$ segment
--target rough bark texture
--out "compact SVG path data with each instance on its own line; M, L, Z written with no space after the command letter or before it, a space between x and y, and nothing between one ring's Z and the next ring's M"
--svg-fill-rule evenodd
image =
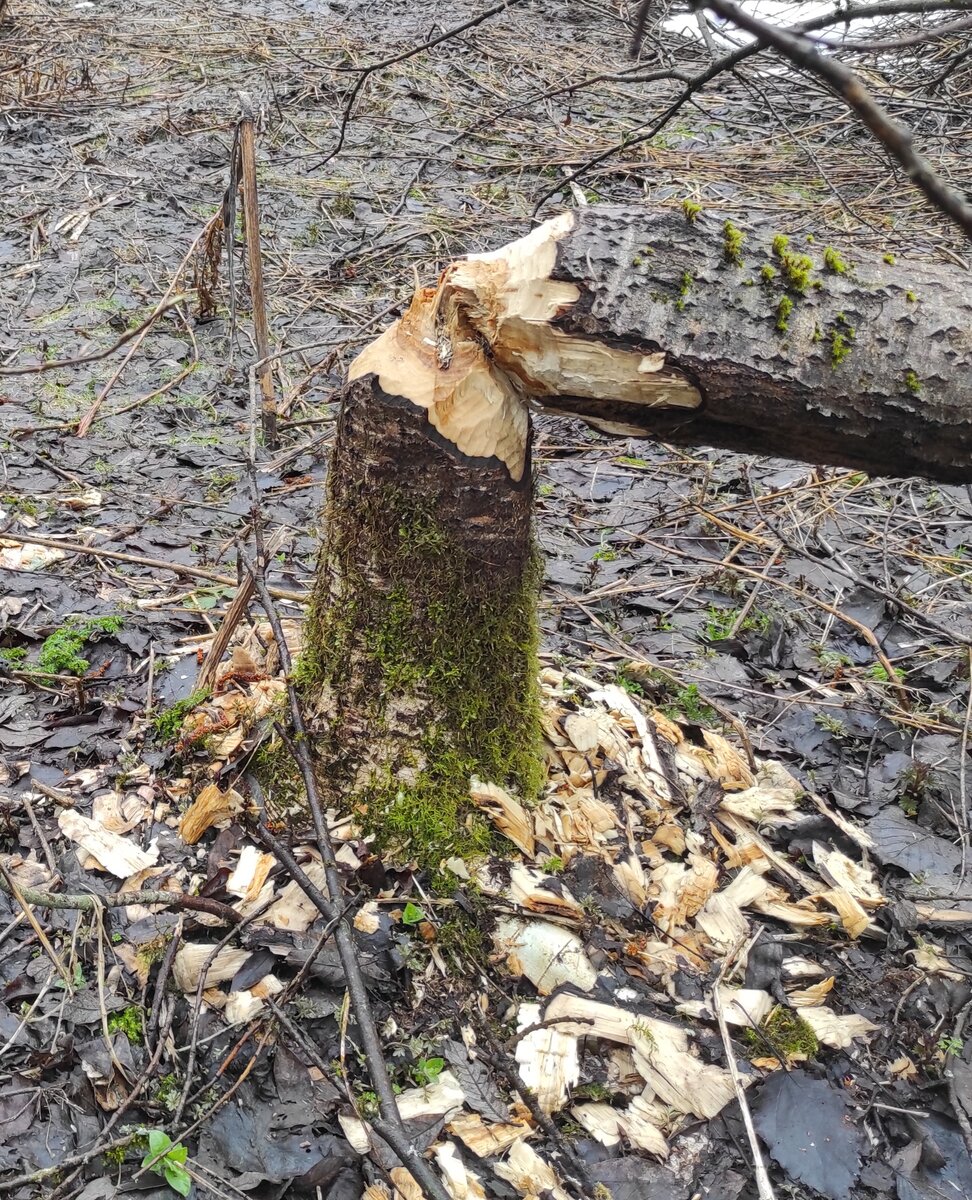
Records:
M432 427L428 412L409 399L385 393L372 373L353 381L346 390L331 467L324 546L309 618L302 669L305 692L315 715L323 780L345 812L350 801L367 829L435 870L447 857L488 845L486 825L468 814L469 782L472 775L531 796L539 789L541 770L536 674L537 560L531 534L532 482L527 448L519 480L499 458L468 457Z
M581 414L595 424L649 435L682 445L710 445L861 469L873 474L918 475L952 483L972 480L972 289L967 272L794 237L787 242L771 224L752 229L695 211L655 213L642 209L595 207L554 219L517 244L455 264L444 277L503 367L546 407ZM549 355L524 355L523 328L535 343L541 335L536 313L517 319L517 297L557 287L562 303L547 320L548 334L587 342L593 356L641 353L643 375L665 383L670 393L637 397L586 386L575 360L566 372Z

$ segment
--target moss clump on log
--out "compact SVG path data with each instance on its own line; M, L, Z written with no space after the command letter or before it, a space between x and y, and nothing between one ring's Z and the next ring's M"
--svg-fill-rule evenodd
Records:
M469 481L482 473L481 462L438 448L439 459L426 470L413 460L419 444L410 435L425 415L384 402L377 387L360 402L346 401L329 498L324 557L309 615L299 677L312 714L323 781L332 801L346 812L350 806L364 832L374 837L376 847L410 858L440 878L444 859L486 852L492 843L491 829L469 802L469 785L473 776L513 789L526 802L536 799L544 781L537 683L539 559L530 534L530 477L515 485L495 462L485 475L504 478L513 503L490 505L491 483L484 478L481 498ZM366 444L381 448L382 463L343 469L375 415L383 426L379 442L368 427ZM409 486L376 480L388 464L391 445L407 456ZM369 394L371 385L352 385Z

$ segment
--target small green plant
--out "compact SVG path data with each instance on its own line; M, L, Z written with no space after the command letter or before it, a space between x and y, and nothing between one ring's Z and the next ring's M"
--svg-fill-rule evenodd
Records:
M777 277L777 270L770 264L763 264L760 268L759 272L762 283L770 284Z
M951 1056L956 1057L961 1054L964 1048L964 1044L962 1040L953 1036L943 1036L938 1040L937 1047L940 1053L945 1057Z
M174 741L179 733L186 715L207 699L210 692L206 689L200 689L159 712L152 720L152 728L157 738L164 742Z
M83 968L80 962L76 962L73 969L72 976L72 985L76 988L80 988L84 986L86 981ZM64 979L58 979L55 986L63 989L68 990L68 985Z
M49 675L69 675L83 676L89 667L89 660L82 657L80 652L88 642L99 633L111 633L121 628L123 622L120 617L101 617L85 619L69 618L62 627L47 638L41 646L38 658L38 666L41 673Z
M165 1075L159 1080L154 1099L156 1103L170 1112L175 1111L181 1096L181 1087L177 1077L173 1072Z
M849 269L848 265L837 250L829 246L824 249L823 255L825 268L834 274L843 275L847 273Z
M426 915L423 909L411 901L406 903L402 915L402 923L409 926L417 925L426 919Z
M789 248L789 240L785 235L779 234L774 237L772 244L773 250L780 262L780 268L788 288L803 296L811 282L810 276L813 268L813 261L809 256L796 253Z
M780 297L776 312L776 329L780 332L786 332L789 327L789 318L793 311L794 307L794 301L787 295Z
M8 666L15 666L23 661L27 656L27 649L20 647L11 647L7 648L0 648L0 664L5 664Z
M843 722L837 717L829 713L823 712L815 714L813 719L815 724L837 738L842 738L847 736L847 729Z
M676 691L671 701L661 706L661 711L674 720L687 719L697 724L714 721L717 715L714 709L702 701L697 684L690 684Z
M743 266L742 250L745 240L745 234L729 220L726 220L723 227L723 256L726 261L737 266Z
M412 1077L419 1086L427 1086L435 1083L445 1066L444 1059L437 1057L420 1059L412 1069Z
M624 456L618 456L614 461L619 465L636 468L648 468L650 465L647 460L638 457Z
M563 872L565 865L564 860L558 856L552 856L543 861L541 868L547 875L554 875Z
M910 369L905 373L905 385L912 394L919 395L922 390L922 382L914 371Z
M891 682L886 668L880 663L875 663L869 668L868 673L869 678L876 682L885 684ZM899 668L892 668L894 675L894 682L900 682L904 680L905 676L905 672Z
M697 202L688 198L684 198L681 203L681 208L684 215L690 223L695 223L698 217L703 211L703 206Z
M896 258L894 254L887 251L883 256L883 261L889 265L895 265L896 261Z
M831 337L831 364L835 368L841 364L850 354L852 349L853 335L851 331L843 332L839 330L833 330Z
M37 517L40 512L40 507L34 498L15 495L6 495L0 498L0 507L10 512L16 512L26 516Z
M832 675L842 672L844 668L853 666L851 658L847 654L824 650L818 652L818 659L822 670Z
M118 1032L123 1032L131 1044L140 1044L143 1038L143 1022L141 1010L134 1006L130 1006L119 1012L113 1013L108 1016L107 1027L110 1034Z
M738 610L721 608L713 604L708 607L704 631L708 641L721 641L728 638L738 615ZM771 615L767 612L753 609L741 623L736 633L749 632L765 633L771 623Z
M124 1161L126 1154L127 1147L123 1145L113 1146L103 1151L103 1158L106 1165L111 1168L119 1168Z
M142 1162L142 1166L165 1178L167 1184L181 1196L187 1196L191 1188L192 1180L186 1166L188 1151L186 1147L180 1143L173 1143L170 1137L160 1130L149 1130L147 1134L148 1140L148 1151Z
M210 475L205 494L205 500L212 502L218 501L226 491L236 483L238 477L236 472L230 471L215 471Z
M913 290L908 289L905 294L906 300L911 303L917 302L917 295Z
M652 1029L647 1019L639 1018L631 1024L630 1030L643 1038L649 1047L654 1047L656 1044L656 1039Z
M644 696L644 687L640 681L631 677L623 668L616 673L615 681L617 685L630 694L640 696Z

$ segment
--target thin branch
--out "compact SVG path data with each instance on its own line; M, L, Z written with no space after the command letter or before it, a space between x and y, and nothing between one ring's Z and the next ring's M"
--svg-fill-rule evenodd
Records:
M607 149L579 164L561 181L542 194L533 207L531 218L535 219L543 205L566 185L587 174L590 170L620 153L655 137L695 94L720 75L732 71L742 63L768 48L769 44L758 36L753 42L729 53L692 78L672 104L655 120L643 122ZM972 10L972 0L881 0L876 4L851 6L797 23L788 28L789 34L803 34L858 20L897 15L934 13ZM647 13L651 0L643 0L636 22L643 29L642 8ZM632 53L636 54L640 46L640 38L632 42Z
M316 166L322 167L332 160L343 148L354 107L364 85L373 74L411 58L481 24L490 18L517 4L521 0L504 0L502 2L424 42L398 54L358 69L361 73L346 101L335 145Z
M302 709L293 679L291 659L277 608L264 582L261 568L265 561L262 557L258 568L249 567L276 640L286 684L294 738L280 732L300 771L314 825L317 846L322 856L327 894L326 898L301 869L291 853L264 827L256 828L255 834L276 856L327 921L337 920L334 936L372 1085L377 1096L382 1122L376 1128L432 1200L450 1200L449 1193L416 1149L404 1127L390 1079L349 925L342 917L342 884L335 852L321 802Z
M94 547L62 539L48 538L32 533L24 536L18 532L16 540L25 545L39 545L63 550L67 554L79 554L98 558L100 557L163 570L184 576L235 588L240 586L238 579L201 568L189 566L172 561ZM272 586L268 586L267 591L275 598L304 603L309 599L308 593Z
M954 221L972 241L972 207L937 175L929 162L915 149L911 131L893 119L866 90L857 75L835 59L820 55L806 39L751 16L731 0L702 0L702 4L777 51L794 65L820 78L851 108L933 206Z
M189 298L191 293L178 296L161 306L157 306L149 316L136 327L128 331L112 345L103 350L69 359L44 361L23 367L0 367L0 377L11 377L42 373L47 371L68 368L102 360L110 356L133 339L140 336L163 314Z
M236 926L243 920L240 914L230 906L209 898L152 890L114 893L103 895L88 894L52 893L29 887L10 886L14 881L6 879L6 870L0 862L0 890L17 898L21 897L30 904L50 909L61 910L93 911L99 907L118 908L136 904L151 905L161 905L178 910L203 912Z
M972 18L964 18L954 22L926 26L912 32L903 34L897 37L882 40L813 38L816 45L831 49L852 51L856 53L869 53L900 49L922 44L940 37L945 37L955 33L962 32L972 27Z

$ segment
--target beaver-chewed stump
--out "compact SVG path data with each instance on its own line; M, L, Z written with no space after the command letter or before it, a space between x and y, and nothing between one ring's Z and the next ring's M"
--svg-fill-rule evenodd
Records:
M530 404L576 415L607 431L795 458L889 475L918 474L947 483L972 480L972 297L967 272L915 262L897 262L892 254L788 238L768 225L753 230L687 205L675 213L598 207L558 216L512 244L450 265L436 287L418 290L407 312L357 357L343 398L325 505L325 535L300 670L324 785L334 804L354 810L365 829L432 867L488 844L487 827L467 810L471 778L498 784L529 801L543 784L536 674L538 560L531 533Z

